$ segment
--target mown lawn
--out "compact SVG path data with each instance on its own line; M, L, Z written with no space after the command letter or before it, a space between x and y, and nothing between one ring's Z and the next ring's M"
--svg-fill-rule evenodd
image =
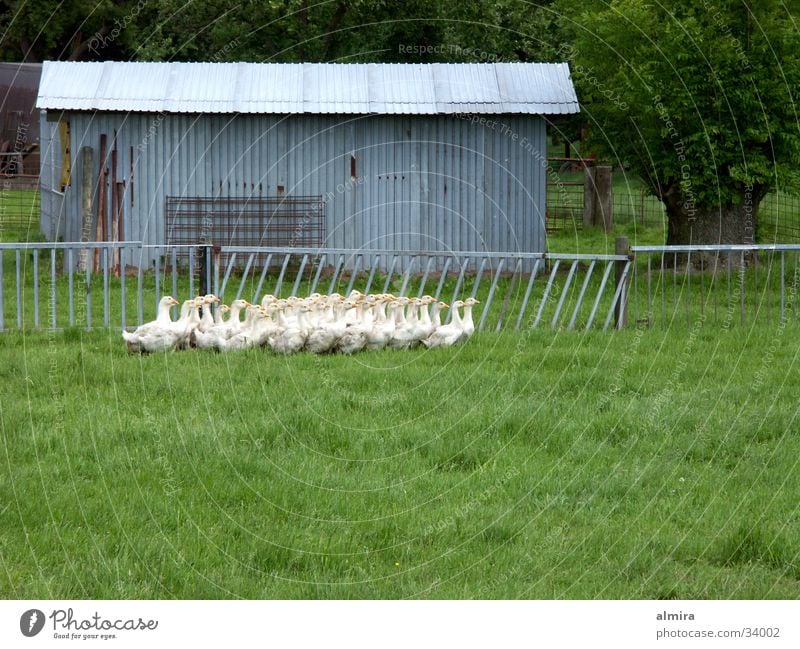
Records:
M800 458L796 326L576 333L545 330L478 335L461 349L323 357L278 358L260 350L228 355L194 352L129 358L116 332L2 334L0 342L0 597L12 598L796 598L800 590Z

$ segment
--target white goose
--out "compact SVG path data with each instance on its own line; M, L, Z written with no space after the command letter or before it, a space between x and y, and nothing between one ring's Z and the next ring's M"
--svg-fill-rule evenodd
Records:
M211 310L211 305L221 300L218 297L212 294L208 294L203 298L202 311L202 317L196 329L201 332L205 332L212 328L215 324L215 320ZM219 315L219 310L217 312Z
M222 335L223 328L219 326L224 324L223 316L231 311L229 305L221 305L214 316L215 325L212 328L205 332L200 331L199 328L194 331L192 337L192 342L194 346L200 349L219 349L226 339Z
M181 339L181 331L176 325L182 321L173 322L170 317L170 307L180 304L172 296L164 296L159 302L156 320L141 325L133 332L122 331L122 336L126 343L130 353L150 353L174 349L179 343ZM187 313L189 307L184 306Z
M305 317L309 310L308 305L303 305L299 307L295 323L291 322L286 318L282 309L277 312L279 321L283 329L274 336L268 339L268 343L271 349L277 353L288 355L298 352L303 349L309 334L310 327Z
M420 340L421 332L415 315L416 307L416 298L401 297L396 300L401 307L395 310L396 327L389 344L393 349L407 349ZM410 306L411 321L410 322L404 311L405 306Z
M372 350L378 350L387 346L393 337L396 327L396 323L394 314L394 310L400 307L391 296L385 295L375 307L376 314L371 330L367 333L365 349ZM385 314L388 308L389 314Z
M347 328L347 323L344 317L344 309L349 309L356 305L345 302L339 310L332 306L330 312L318 312L319 317L309 333L306 343L306 349L316 354L328 353L335 349Z
M218 349L221 351L230 351L244 349L259 345L260 333L258 326L259 322L262 318L261 307L257 305L248 304L246 311L245 321L238 332L229 338L220 342Z
M475 330L475 326L473 322L472 313L472 307L475 305L480 304L480 301L470 296L464 303L464 307L462 321L462 335L458 343L464 343L472 336Z
M196 343L199 348L220 348L221 342L227 340L241 331L243 324L239 318L240 312L248 307L249 303L245 300L239 299L233 302L229 310L230 312L228 319L216 324L204 332L197 330L194 337ZM218 310L218 314L225 310L224 306Z
M422 341L425 346L429 348L444 347L449 347L457 344L460 340L463 333L463 327L458 309L464 306L465 302L458 300L452 304L452 320L449 324L438 326L426 340Z
M364 310L365 300L358 298L355 307L356 314L353 322L347 324L346 328L339 341L337 347L339 351L345 354L352 354L364 349L368 342L370 332L373 330L373 319L371 309L365 312Z

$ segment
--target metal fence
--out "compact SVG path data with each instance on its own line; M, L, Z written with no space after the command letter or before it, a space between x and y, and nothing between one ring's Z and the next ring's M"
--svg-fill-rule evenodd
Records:
M634 246L627 255L458 252L449 253L326 248L154 246L133 242L81 243L0 243L0 330L16 330L136 326L154 317L159 299L166 293L180 299L212 291L228 302L241 297L256 303L267 293L280 296L353 291L415 296L429 294L448 302L473 296L482 302L476 309L477 329L489 331L543 327L583 330L630 326L663 327L786 325L798 323L798 286L800 282L800 244L737 246ZM151 269L139 262L144 258L156 258ZM92 271L97 254L100 272Z
M583 160L579 158L548 158L550 172L548 177L546 203L546 229L548 233L581 230L585 224L583 215L586 192L583 166L594 165L594 160ZM649 227L662 227L665 223L666 214L663 204L643 187L639 181L628 176L618 169L614 173L615 180L612 194L612 206L614 223L629 223L634 222L638 225Z
M134 242L81 243L0 243L0 329L58 329L66 327L92 328L97 326L129 328L154 317L159 299L166 293L180 299L211 291L227 301L242 297L257 303L267 293L281 296L339 292L390 292L399 296L430 294L449 301L474 296L482 301L477 313L477 329L496 331L547 326L571 329L609 328L617 324L617 306L625 302L631 262L627 256L530 253L493 253L475 252L439 253L402 251L304 248L149 246ZM137 261L155 250L156 264L151 272ZM101 273L92 272L94 254L99 254Z
M638 325L668 327L685 323L689 328L711 323L724 326L740 325L797 323L800 244L766 244L761 245L692 245L670 246L633 246L631 250L635 260L632 275L631 299L628 307Z

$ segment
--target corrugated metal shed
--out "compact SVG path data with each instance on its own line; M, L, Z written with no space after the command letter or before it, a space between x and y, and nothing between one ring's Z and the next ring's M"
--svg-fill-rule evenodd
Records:
M40 109L184 113L328 114L445 114L464 113L561 114L578 112L579 106L567 64L522 63L450 64L344 64L216 63L60 62L48 61L44 65L37 105Z
M239 198L286 196L318 196L324 201L324 245L338 248L423 251L544 251L547 151L545 115L577 112L578 105L567 64L319 64L48 62L44 66L37 106L42 109L42 228L50 237L76 241L86 236L81 230L81 147L95 149L91 183L96 187L101 135L117 145L117 181L123 184L123 238L161 245L167 241L166 197ZM64 153L54 119L68 123L73 179L63 195L63 208L45 210L56 186ZM151 248L141 263L150 265L159 254Z
M92 182L96 181L99 134L117 135L119 181L125 183L124 238L159 245L166 241L165 201L167 196L240 197L276 196L283 187L287 195L321 195L325 202L325 245L333 247L418 250L537 251L544 250L545 124L540 117L508 115L497 126L483 126L453 115L401 115L354 117L339 115L167 115L75 112L69 116L73 156L72 184L65 193L66 221L42 224L47 235L73 241L81 240L80 147L90 145L96 150ZM58 137L45 150L46 160L58 159ZM350 176L354 159L357 177ZM49 179L42 176L43 190ZM50 183L59 177L56 169Z

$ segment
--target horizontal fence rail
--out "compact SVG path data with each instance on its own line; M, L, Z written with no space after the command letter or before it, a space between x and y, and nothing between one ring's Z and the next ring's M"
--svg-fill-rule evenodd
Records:
M47 329L109 327L132 328L154 317L159 299L168 293L180 300L213 291L226 303L241 297L257 303L267 294L282 296L338 292L391 293L397 296L420 296L427 294L450 302L471 297L481 300L476 312L476 329L491 331L549 326L555 328L578 329L622 327L623 322L617 317L618 305L626 299L625 285L632 264L628 256L542 253L464 252L220 246L145 245L138 241L121 242L37 243L0 243L0 329Z

